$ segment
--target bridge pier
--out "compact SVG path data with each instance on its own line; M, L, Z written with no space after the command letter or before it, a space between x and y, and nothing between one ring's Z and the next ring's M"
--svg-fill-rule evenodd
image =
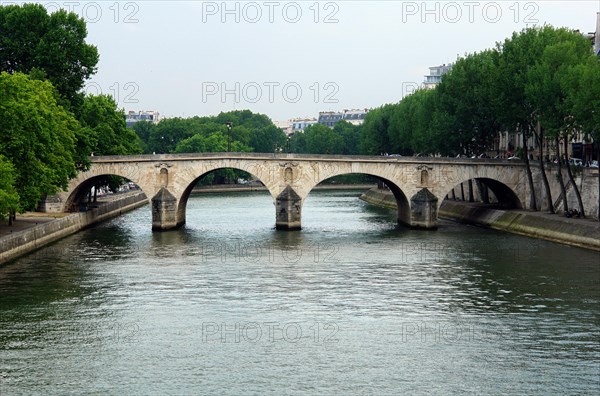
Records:
M279 196L275 199L276 213L276 230L301 230L301 210L302 200L298 194L288 185Z
M151 199L152 205L152 230L157 231L163 231L175 229L183 225L184 221L178 221L178 200L168 191L166 187L162 187L156 195Z
M423 188L413 196L410 201L410 226L414 228L427 229L438 229L438 214L437 207L438 198L434 195L426 188Z

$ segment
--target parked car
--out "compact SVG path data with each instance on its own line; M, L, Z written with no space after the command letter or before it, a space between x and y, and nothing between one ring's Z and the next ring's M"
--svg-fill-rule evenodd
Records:
M599 166L599 162L596 160L594 160L590 162L589 167L594 168L598 168Z
M512 156L507 159L509 160L519 160L521 159L517 156Z
M579 166L579 167L583 166L583 163L581 159L576 158L572 158L569 160L569 164L573 166Z

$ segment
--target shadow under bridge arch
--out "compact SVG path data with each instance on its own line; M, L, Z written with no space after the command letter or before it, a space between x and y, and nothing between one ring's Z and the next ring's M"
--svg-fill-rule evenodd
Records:
M131 190L141 191L148 197L147 192L133 180L128 179L124 176L117 174L107 173L92 176L82 181L70 192L65 201L63 207L63 212L75 212L83 210L84 205L86 210L88 205L97 203L97 199L109 193Z
M467 180L459 183L449 190L446 196L447 200L461 201L484 204L493 207L504 209L523 209L522 203L515 191L507 185L497 180L490 178L481 177Z
M396 208L397 212L397 218L398 224L411 226L411 212L409 200L405 194L399 186L390 180L386 178L373 173L359 172L345 172L324 179L313 185L307 192L306 197L318 186L327 183L328 180L341 176L352 175L358 175L367 176L377 182L377 188L373 188L367 191L363 195L363 200L374 205L387 207L391 209Z

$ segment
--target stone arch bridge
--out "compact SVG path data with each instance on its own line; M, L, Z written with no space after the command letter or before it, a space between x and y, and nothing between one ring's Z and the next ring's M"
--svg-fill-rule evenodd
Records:
M528 192L524 163L504 160L437 158L348 156L241 153L203 153L198 154L141 155L129 156L101 156L91 157L91 168L70 181L68 190L58 194L48 201L54 203L46 207L47 211L60 212L74 211L100 177L108 175L117 175L136 183L147 196L152 209L152 226L154 230L166 230L178 228L186 222L186 205L193 187L202 176L219 169L230 168L246 171L261 181L271 194L275 205L277 229L300 229L302 205L310 192L317 184L331 177L348 174L363 174L370 175L384 182L394 195L398 204L398 222L417 228L437 228L439 206L445 198L457 185L475 179L493 193L499 203L511 208L523 208Z

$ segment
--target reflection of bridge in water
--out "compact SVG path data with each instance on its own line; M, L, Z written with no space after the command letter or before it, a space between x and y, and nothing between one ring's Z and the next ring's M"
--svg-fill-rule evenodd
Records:
M46 204L47 211L61 212L74 210L86 197L91 188L101 176L116 175L129 179L140 187L149 199L152 209L152 227L156 230L165 230L177 228L185 223L187 202L192 189L201 177L218 169L230 168L246 171L261 181L272 195L276 209L276 228L281 229L299 229L301 225L301 212L303 203L311 190L322 181L335 176L349 174L361 174L370 175L384 182L394 194L398 205L398 222L418 228L437 228L437 212L442 201L455 186L473 179L495 200L506 207L523 208L528 192L524 163L504 160L400 157L379 157L246 153L204 153L195 154L116 156L91 157L91 168L70 181L68 190L50 198ZM540 171L533 168L534 176Z

